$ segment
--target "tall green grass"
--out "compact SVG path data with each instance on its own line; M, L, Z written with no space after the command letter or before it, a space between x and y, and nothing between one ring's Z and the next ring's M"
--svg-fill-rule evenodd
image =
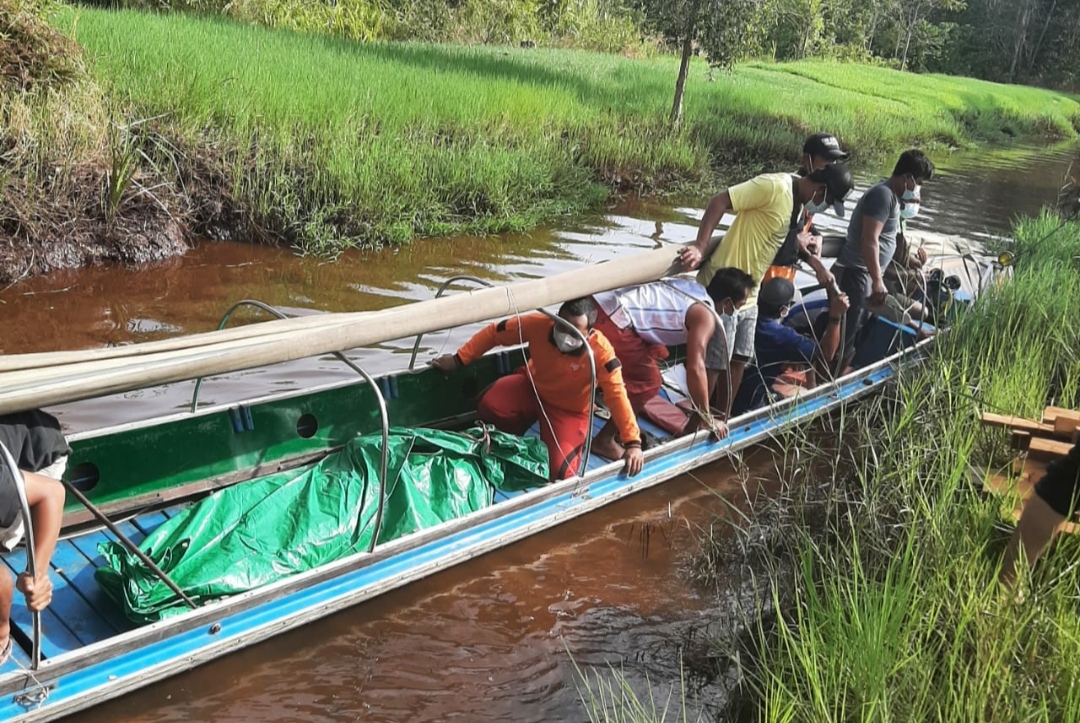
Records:
M82 9L63 22L87 51L95 78L135 118L157 118L142 129L166 137L179 154L166 160L193 178L211 175L251 234L295 241L306 252L402 242L419 235L523 229L556 215L594 205L610 191L704 190L715 182L715 168L754 170L789 168L806 133L831 129L863 160L916 143L956 146L1003 138L1005 133L1076 137L1080 103L1061 94L960 79L945 79L833 64L748 65L709 81L703 64L695 64L689 83L682 132L670 133L666 122L678 60L666 57L640 60L577 51L356 42L191 17Z
M811 483L769 503L783 507L790 523L779 530L772 601L777 617L761 627L748 683L761 721L1080 721L1080 543L1068 539L1025 582L1029 594L1022 604L996 585L1000 556L1009 528L1001 519L1013 503L980 494L985 468L1007 460L1004 431L984 428L977 418L981 409L1036 416L1047 403L1075 408L1080 401L1080 226L1048 215L1020 222L1016 230L1017 262L1014 279L983 296L937 343L927 363L902 375L878 401L850 411L833 443L810 454Z

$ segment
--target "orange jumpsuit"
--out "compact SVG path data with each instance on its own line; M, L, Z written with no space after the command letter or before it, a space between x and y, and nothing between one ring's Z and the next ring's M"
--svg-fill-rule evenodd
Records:
M548 448L551 478L562 479L577 474L586 434L591 433L591 421L588 414L591 394L589 361L584 349L568 354L559 351L553 340L554 321L539 312L501 321L484 328L458 350L455 356L463 366L471 363L496 346L510 346L526 342L529 347L530 359L527 365L495 382L478 401L478 414L481 420L509 433L522 435L535 421L540 420L540 437ZM597 382L603 393L624 445L640 446L640 432L623 383L621 365L607 339L595 329L587 338L595 359Z

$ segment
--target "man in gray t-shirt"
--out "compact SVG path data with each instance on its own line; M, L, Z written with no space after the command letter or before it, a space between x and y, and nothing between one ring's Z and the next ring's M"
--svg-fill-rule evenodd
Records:
M850 304L845 323L844 348L845 363L850 362L858 334L868 318L867 307L883 304L888 294L882 274L895 253L902 208L905 201L918 199L920 185L933 177L934 166L920 150L908 150L901 155L890 177L868 190L858 202L852 214L843 248L833 270L842 293L847 294Z
M864 219L871 219L882 223L878 233L877 241L878 249L878 268L884 270L895 251L900 218L900 200L890 187L890 179L873 186L861 197L854 209L847 231L846 239L837 263L845 267L853 267L864 271L868 269L863 259L863 239Z

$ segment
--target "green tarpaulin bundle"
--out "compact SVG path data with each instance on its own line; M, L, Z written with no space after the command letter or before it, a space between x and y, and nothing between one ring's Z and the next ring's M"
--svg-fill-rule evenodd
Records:
M370 548L378 506L381 433L358 437L307 470L284 472L218 491L162 524L141 542L139 548L198 604L250 590ZM540 486L548 479L547 450L539 440L481 428L462 433L425 429L394 428L390 429L386 497L378 543L383 543L491 505L495 489L510 491ZM189 609L178 596L134 555L117 542L98 546L108 563L95 571L97 581L135 623L152 622Z

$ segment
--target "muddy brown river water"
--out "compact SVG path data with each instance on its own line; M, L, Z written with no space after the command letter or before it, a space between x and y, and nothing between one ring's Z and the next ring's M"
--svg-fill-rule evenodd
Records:
M685 570L692 562L698 533L731 503L743 505L772 467L760 451L748 457L750 482L743 484L731 462L721 462L324 620L74 717L81 721L271 721L584 720L580 689L582 673L607 675L613 665L639 690L654 685L662 696L680 680L680 658L688 642L717 620L713 596L691 584ZM59 273L0 290L0 354L88 348L213 329L228 306L246 297L295 310L348 311L375 309L431 297L444 278L465 273L496 281L536 277L694 237L699 208L623 202L598 216L522 235L428 240L378 253L347 253L334 262L296 257L288 250L233 243L203 243L179 259L138 269L96 268ZM1080 158L1075 146L935 156L942 174L923 189L923 213L912 225L945 233L973 235L1006 232L1012 219L1053 201L1071 164ZM188 406L192 385L179 384L56 409L68 428L81 429L156 415ZM222 403L279 388L303 387L345 374L332 357L248 372L208 381L202 399ZM372 370L401 366L413 344L410 338L352 354ZM470 331L425 336L421 359L455 347ZM694 703L708 719L712 710L708 682L695 687Z

